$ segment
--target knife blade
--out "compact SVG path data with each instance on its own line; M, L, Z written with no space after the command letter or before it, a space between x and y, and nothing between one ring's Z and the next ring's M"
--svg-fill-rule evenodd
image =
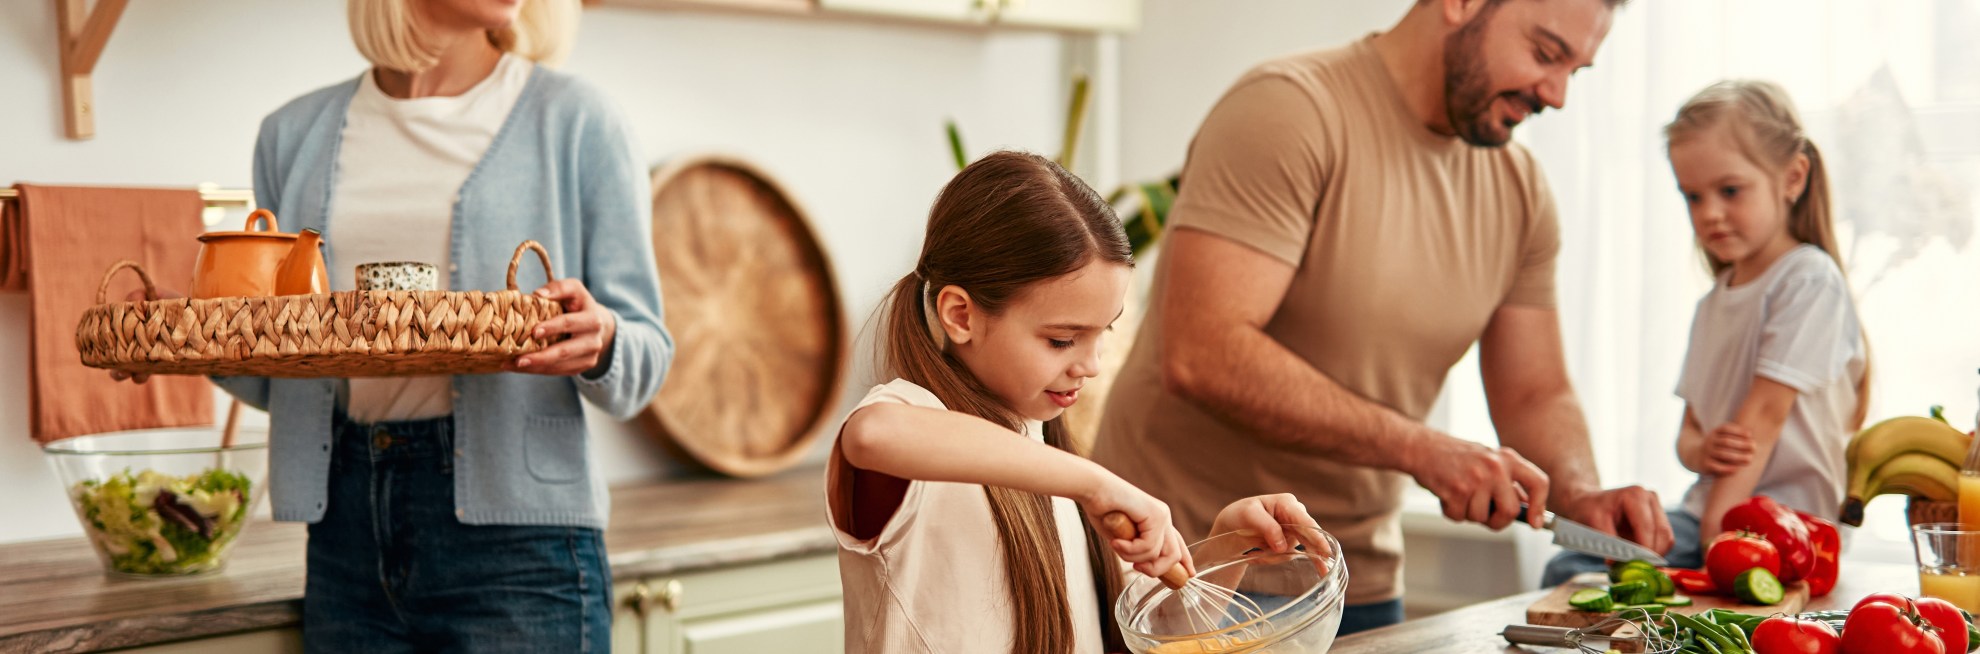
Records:
M1639 559L1656 566L1665 566L1669 562L1661 556L1633 542L1598 531L1591 527L1557 515L1549 511L1543 514L1543 527L1554 533L1553 544L1567 550L1616 561ZM1519 523L1527 521L1527 506L1523 503L1516 519Z

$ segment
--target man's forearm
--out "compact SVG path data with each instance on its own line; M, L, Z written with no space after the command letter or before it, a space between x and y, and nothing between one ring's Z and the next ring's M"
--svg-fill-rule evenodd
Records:
M1512 448L1547 473L1551 482L1550 505L1567 506L1576 497L1601 490L1599 474L1595 464L1585 417L1571 389L1566 387L1531 399L1491 403L1493 419L1502 445Z
M1192 347L1166 348L1166 353L1179 357L1163 363L1164 386L1224 420L1239 425L1265 441L1282 447L1324 455L1340 463L1407 471L1413 467L1415 454L1427 444L1445 436L1387 407L1355 394L1255 327L1235 324L1213 341L1224 346L1205 349L1200 341Z

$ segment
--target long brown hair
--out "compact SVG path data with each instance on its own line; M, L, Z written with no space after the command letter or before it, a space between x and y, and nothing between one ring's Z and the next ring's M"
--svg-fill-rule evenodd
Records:
M1727 128L1745 157L1767 171L1782 171L1800 154L1809 161L1806 184L1801 195L1792 202L1787 221L1788 233L1798 242L1816 245L1829 255L1847 279L1847 268L1842 258L1833 227L1834 212L1824 163L1818 147L1808 138L1790 96L1782 86L1765 80L1729 80L1718 82L1697 93L1681 107L1672 122L1665 127L1666 142L1674 144L1719 126ZM1868 353L1869 341L1864 334L1865 362L1863 374L1857 385L1858 404L1852 422L1852 430L1862 427L1869 403L1870 370ZM1709 269L1716 278L1732 264L1717 258L1698 244Z
M988 314L997 315L1028 286L1076 271L1095 260L1131 265L1131 253L1122 225L1111 207L1086 184L1048 159L1028 153L1001 151L970 164L945 186L931 211L921 254L914 271L897 281L880 316L884 331L883 366L885 372L929 389L948 409L974 415L1021 433L1024 420L998 400L964 364L935 339L930 317L933 295L948 286L958 286ZM1074 639L1064 576L1065 564L1049 497L1000 487L985 487L1000 539L1012 599L1015 652L1070 652ZM1082 515L1101 607L1103 635L1113 652L1121 650L1109 607L1119 587L1117 561ZM1047 444L1071 452L1062 417L1044 425Z

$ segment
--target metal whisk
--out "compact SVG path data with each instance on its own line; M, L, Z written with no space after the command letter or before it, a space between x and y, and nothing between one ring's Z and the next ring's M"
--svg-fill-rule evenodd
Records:
M1199 576L1193 578L1179 562L1159 577L1180 605L1191 631L1202 636L1195 641L1198 651L1208 653L1237 651L1262 639L1270 633L1263 619L1265 612L1255 600L1231 588L1208 581ZM1131 540L1138 535L1136 527L1124 513L1112 512L1103 517L1102 522L1116 539Z
M1664 635L1673 622L1668 616L1657 614L1639 608L1620 611L1616 615L1590 626L1576 629L1527 625L1508 625L1501 634L1510 643L1575 649L1590 654L1602 654L1623 644L1632 644L1631 650L1648 654L1674 654L1682 648L1682 643ZM1639 634L1627 636L1611 635L1624 626L1633 626Z

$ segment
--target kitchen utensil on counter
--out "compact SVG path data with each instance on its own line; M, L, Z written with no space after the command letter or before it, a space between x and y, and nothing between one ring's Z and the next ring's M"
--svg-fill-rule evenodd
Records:
M195 574L219 570L264 492L268 466L266 428L236 426L235 443L218 446L223 437L213 427L130 431L74 437L50 443L43 448L106 571L114 575L157 577Z
M1221 652L1235 651L1262 638L1257 630L1264 611L1256 601L1230 588L1206 581L1200 576L1191 576L1180 562L1158 576L1170 590L1176 593L1193 630L1209 636L1200 642L1206 651ZM1114 512L1104 516L1102 521L1114 539L1133 540L1138 534L1136 527L1124 513Z
M355 277L357 291L430 291L439 289L437 267L432 264L420 262L376 262L357 265Z
M96 305L85 311L77 327L75 344L84 366L154 374L237 375L296 378L477 374L497 372L520 355L540 351L553 342L535 336L535 326L564 312L557 302L518 289L517 276L524 257L533 250L542 263L544 279L554 278L547 252L535 241L526 241L516 248L508 267L506 290L387 292L344 291L320 294L243 297L157 299L156 289L143 267L126 259L110 268L98 290ZM108 302L108 289L114 276L128 267L144 283L146 301Z
M1526 613L1526 622L1530 624L1574 628L1588 627L1612 617L1612 612L1593 612L1576 609L1569 602L1574 592L1591 588L1603 588L1612 582L1605 573L1585 573L1559 586L1528 607ZM1754 615L1770 615L1777 612L1793 614L1803 610L1810 598L1809 587L1805 581L1784 585L1783 599L1774 605L1749 605L1729 595L1686 594L1692 605L1667 607L1666 611L1693 615L1712 609L1723 609Z
M1681 649L1683 643L1664 636L1659 628L1673 626L1672 621L1666 616L1652 614L1642 609L1632 609L1618 614L1588 627L1573 628L1527 625L1508 625L1501 634L1509 643L1575 649L1590 654L1602 654L1611 650L1652 654L1673 654Z
M197 237L201 245L195 264L191 293L192 298L249 297L325 293L330 286L319 248L320 234L307 228L300 234L279 233L276 217L267 209L258 209L248 216L242 232L208 232Z
M847 326L829 258L800 208L782 188L755 166L734 158L706 154L670 162L653 173L653 247L666 302L665 323L679 347L665 383L641 417L650 434L664 446L715 471L742 478L770 474L798 463L838 410L837 400L847 364Z
M1642 560L1657 566L1667 565L1668 561L1660 555L1631 541L1601 532L1591 527L1557 515L1550 511L1543 514L1543 527L1554 534L1553 544L1567 550L1615 561ZM1522 503L1515 522L1525 523L1529 518L1528 506Z
M1324 654L1334 643L1343 611L1348 574L1338 541L1321 529L1285 525L1295 547L1284 554L1258 548L1256 536L1234 532L1211 537L1188 546L1202 581L1233 591L1233 604L1222 607L1222 627L1205 633L1198 626L1203 620L1190 609L1195 600L1171 585L1173 572L1162 579L1134 575L1115 603L1114 615L1128 649L1139 654L1223 653ZM1231 619L1242 612L1237 603L1260 611L1256 619Z

